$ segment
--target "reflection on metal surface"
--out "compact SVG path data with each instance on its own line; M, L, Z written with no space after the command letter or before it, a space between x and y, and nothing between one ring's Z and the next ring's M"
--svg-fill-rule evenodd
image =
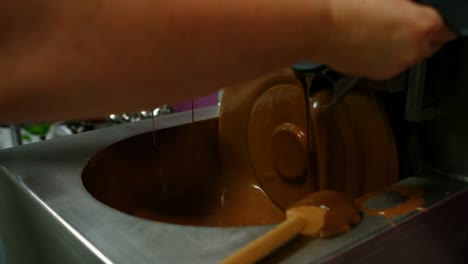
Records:
M157 117L170 114L174 112L174 111L171 107L167 105L163 105L152 110L142 110L138 112L134 113L112 114L111 114L107 117L108 121L109 121L116 124L121 124L125 123L136 122L148 119L152 117L152 116Z
M36 199L37 202L54 218L67 230L78 240L95 255L98 259L104 263L108 264L112 264L113 262L109 259L102 253L91 243L65 220L50 207L33 192L29 189L29 194Z
M22 141L21 130L20 126L16 125L10 125L11 136L12 138L12 143L13 147L20 146L22 145Z

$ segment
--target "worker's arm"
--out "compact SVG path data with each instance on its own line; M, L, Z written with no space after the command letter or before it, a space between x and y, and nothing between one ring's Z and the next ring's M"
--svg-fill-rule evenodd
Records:
M435 11L406 0L201 0L82 0L78 1L62 0L0 0L0 118L1 122L83 118L104 115L110 112L132 111L198 96L229 84L252 78L260 74L301 61L309 60L327 64L343 72L376 78L389 77L432 53L452 37Z

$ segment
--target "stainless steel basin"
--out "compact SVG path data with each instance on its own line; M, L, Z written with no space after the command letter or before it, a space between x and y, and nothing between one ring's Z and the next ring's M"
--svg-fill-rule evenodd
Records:
M133 123L11 149L0 152L0 230L7 263L216 263L273 226L259 226L235 228L217 228L185 226L155 222L134 217L115 210L99 202L90 195L83 186L81 179L81 173L86 163L96 152L109 145L125 138L152 130L151 120ZM426 206L430 209L425 213L416 213L396 220L398 226L393 229L384 218L364 216L363 222L347 234L331 239L297 239L265 261L288 263L340 262L340 257L381 235L397 233L408 223L440 209L440 201L449 201L463 196L467 183L460 180L437 176L426 175L407 179L401 184L419 187L425 191ZM191 113L182 113L158 118L157 129L180 125L191 122ZM197 110L195 114L198 121L216 117L219 109L215 108ZM362 254L362 262L369 258ZM432 227L427 225L417 232ZM359 256L350 260L359 261Z

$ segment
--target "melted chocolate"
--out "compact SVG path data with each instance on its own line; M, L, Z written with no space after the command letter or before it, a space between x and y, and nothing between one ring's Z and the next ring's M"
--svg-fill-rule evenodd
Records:
M355 197L398 181L398 163L394 141L384 113L371 91L358 87L342 100L332 107L324 107L333 101L332 87L313 87L317 91L309 100L309 115L307 115L304 100L304 89L292 72L283 71L272 74L230 90L226 90L225 94L229 100L223 100L223 107L227 113L220 116L220 122L224 125L237 124L237 130L247 130L247 139L242 135L227 136L220 132L220 136L229 140L227 147L237 150L238 155L246 155L251 158L250 163L236 157L237 163L250 165L261 186L272 200L284 210L313 191L332 189L345 192ZM246 113L234 109L253 109ZM246 140L248 144L247 150L241 147ZM315 85L325 85L322 81Z
M387 218L392 225L395 225L391 220L392 217L396 217L408 214L416 210L423 210L424 200L424 194L421 190L411 187L398 185L394 185L383 188L383 190L379 192L372 192L363 196L357 200L359 206L361 211L365 213L370 215L383 217ZM407 199L392 207L386 208L373 209L369 207L367 203L373 199L385 196L392 193L395 193Z
M153 147L154 149L156 146L156 135L155 124L155 120L154 111L151 112L152 124L152 131Z
M87 190L100 201L118 210L137 216L159 221L187 225L210 226L239 226L277 223L284 219L284 213L272 204L255 182L255 178L244 177L238 174L221 173L218 166L217 135L217 120L215 119L156 131L158 144L156 149L149 144L153 132L126 139L103 150L93 158L83 172L83 181Z
M308 165L313 166L315 164L308 164L308 157L305 106L303 88L297 85L277 85L264 92L255 102L250 113L247 133L249 150L254 174L268 194L282 208L287 208L317 189L315 185L315 174L307 174Z
M352 197L344 193L335 191L320 191L310 195L292 207L297 207L306 205L319 207L324 209L327 211L325 215L325 224L322 229L320 235L322 237L332 237L351 230L352 226L358 223L361 219L359 208Z
M276 72L247 83L225 90L219 119L208 120L139 135L114 144L98 153L89 163L83 172L83 181L87 190L100 201L125 213L158 221L197 226L240 226L278 223L285 219L284 209L288 208L314 191L330 189L346 192L353 196L393 183L397 179L396 156L390 131L386 130L385 119L368 92L355 92L331 110L324 111L320 106L331 99L330 93L326 90L311 98L312 137L311 152L313 163L309 163L306 134L306 118L303 89L290 69ZM325 237L347 231L358 219L353 206L349 206L349 199L336 193L326 193L312 196L310 203L319 203L329 208L341 208L327 214L327 225L323 231ZM156 137L159 143L154 148ZM153 136L153 145L149 144Z

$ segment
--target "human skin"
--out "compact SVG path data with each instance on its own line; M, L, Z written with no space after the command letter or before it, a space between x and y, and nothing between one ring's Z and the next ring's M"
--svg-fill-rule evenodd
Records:
M172 103L206 94L219 88L254 78L259 75L302 61L313 61L325 64L344 73L375 79L385 79L402 71L437 51L443 44L455 37L434 9L406 0L240 0L236 1L216 0L82 0L78 1L64 0L0 0L0 119L2 123L51 120L64 120L100 117L112 112L116 113L154 107L161 104Z

